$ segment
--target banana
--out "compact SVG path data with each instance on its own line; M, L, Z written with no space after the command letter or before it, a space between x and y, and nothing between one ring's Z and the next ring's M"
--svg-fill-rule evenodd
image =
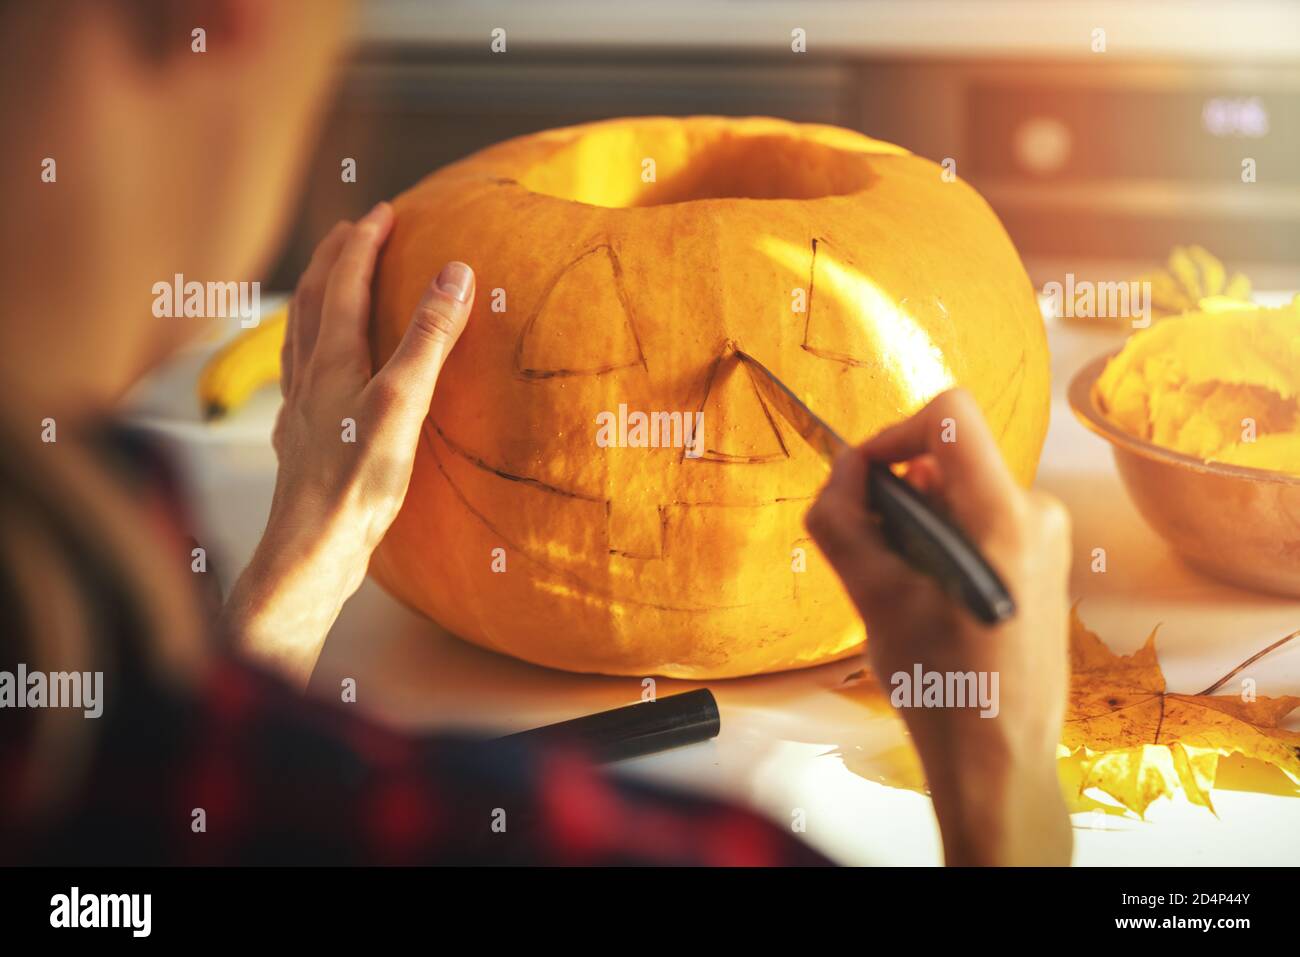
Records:
M287 305L261 321L256 327L244 331L212 356L203 367L197 382L198 399L205 418L209 420L220 418L242 405L262 386L278 381L280 376L280 354L285 335L288 310Z

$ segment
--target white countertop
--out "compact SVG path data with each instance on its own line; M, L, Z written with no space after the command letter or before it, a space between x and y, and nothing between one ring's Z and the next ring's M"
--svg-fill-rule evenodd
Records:
M855 864L939 864L941 858L937 827L900 721L862 694L840 687L853 662L773 676L710 682L722 713L722 734L712 742L622 763L618 771L746 802L785 825L802 808L809 841L838 861ZM1065 501L1074 516L1075 562L1072 589L1086 622L1118 652L1131 653L1159 623L1158 651L1170 690L1195 693L1267 644L1300 626L1300 601L1257 595L1216 583L1182 566L1136 514L1117 478L1109 449L1075 422L1064 401L1064 387L1074 369L1118 343L1113 334L1049 323L1054 375L1052 422L1037 483ZM334 699L344 676L358 682L358 707L408 728L472 727L515 731L639 700L641 679L574 675L531 666L464 644L400 606L369 581L347 606L328 641L311 686L314 693ZM1154 803L1144 821L1096 812L1085 798L1075 814L1076 864L1295 864L1300 861L1300 801L1281 775L1236 758L1223 761L1213 799L1219 816L1179 799ZM266 514L275 468L268 437L279 395L268 389L228 422L209 427L197 422L192 382L205 349L195 349L158 374L139 395L140 418L173 444L192 485L201 535L227 585L251 552ZM1293 643L1251 668L1261 695L1300 694L1300 643ZM1087 557L1099 543L1108 549L1108 573L1091 574ZM657 685L660 696L699 686L663 678Z

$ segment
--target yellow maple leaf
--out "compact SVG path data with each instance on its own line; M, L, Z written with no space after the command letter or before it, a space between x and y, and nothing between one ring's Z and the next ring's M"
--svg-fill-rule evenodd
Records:
M1278 726L1300 703L1300 696L1258 697L1249 701L1238 695L1184 695L1168 693L1155 651L1155 629L1141 648L1130 656L1115 655L1098 636L1083 625L1076 608L1071 615L1071 687L1062 743L1062 756L1080 755L1082 774L1079 792L1096 787L1141 816L1155 799L1182 790L1191 802L1213 809L1209 791L1214 787L1219 757L1238 753L1274 765L1300 785L1300 734Z

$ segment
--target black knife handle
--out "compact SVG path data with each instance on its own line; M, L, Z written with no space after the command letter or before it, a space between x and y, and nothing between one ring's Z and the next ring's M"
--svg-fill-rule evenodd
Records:
M1017 606L1002 580L960 529L945 518L908 483L894 474L884 463L871 463L868 468L867 490L869 507L879 515L883 534L888 544L916 569L935 578L943 589L961 603L982 623L992 626L1015 616Z
M691 691L581 717L513 734L499 740L540 746L566 744L581 748L599 762L610 762L657 752L670 748L704 741L720 734L720 718L716 700L707 687Z

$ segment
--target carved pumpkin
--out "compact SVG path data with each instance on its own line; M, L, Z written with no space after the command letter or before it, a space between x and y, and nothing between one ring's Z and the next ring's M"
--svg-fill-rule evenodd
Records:
M758 357L846 436L856 441L909 414L955 382L975 393L1017 478L1031 481L1049 418L1048 362L1043 325L1022 263L995 215L971 188L903 149L846 130L766 119L631 118L550 131L501 143L438 171L395 200L396 224L379 268L374 303L376 360L391 354L427 282L449 258L467 261L478 271L478 294L470 324L447 363L425 428L405 506L374 558L371 571L392 594L467 640L532 662L576 671L697 678L732 676L807 666L847 655L863 641L862 624L801 524L807 506L826 478L825 465L762 401L734 353L738 347ZM703 412L699 456L681 447L601 447L596 432L621 414Z

